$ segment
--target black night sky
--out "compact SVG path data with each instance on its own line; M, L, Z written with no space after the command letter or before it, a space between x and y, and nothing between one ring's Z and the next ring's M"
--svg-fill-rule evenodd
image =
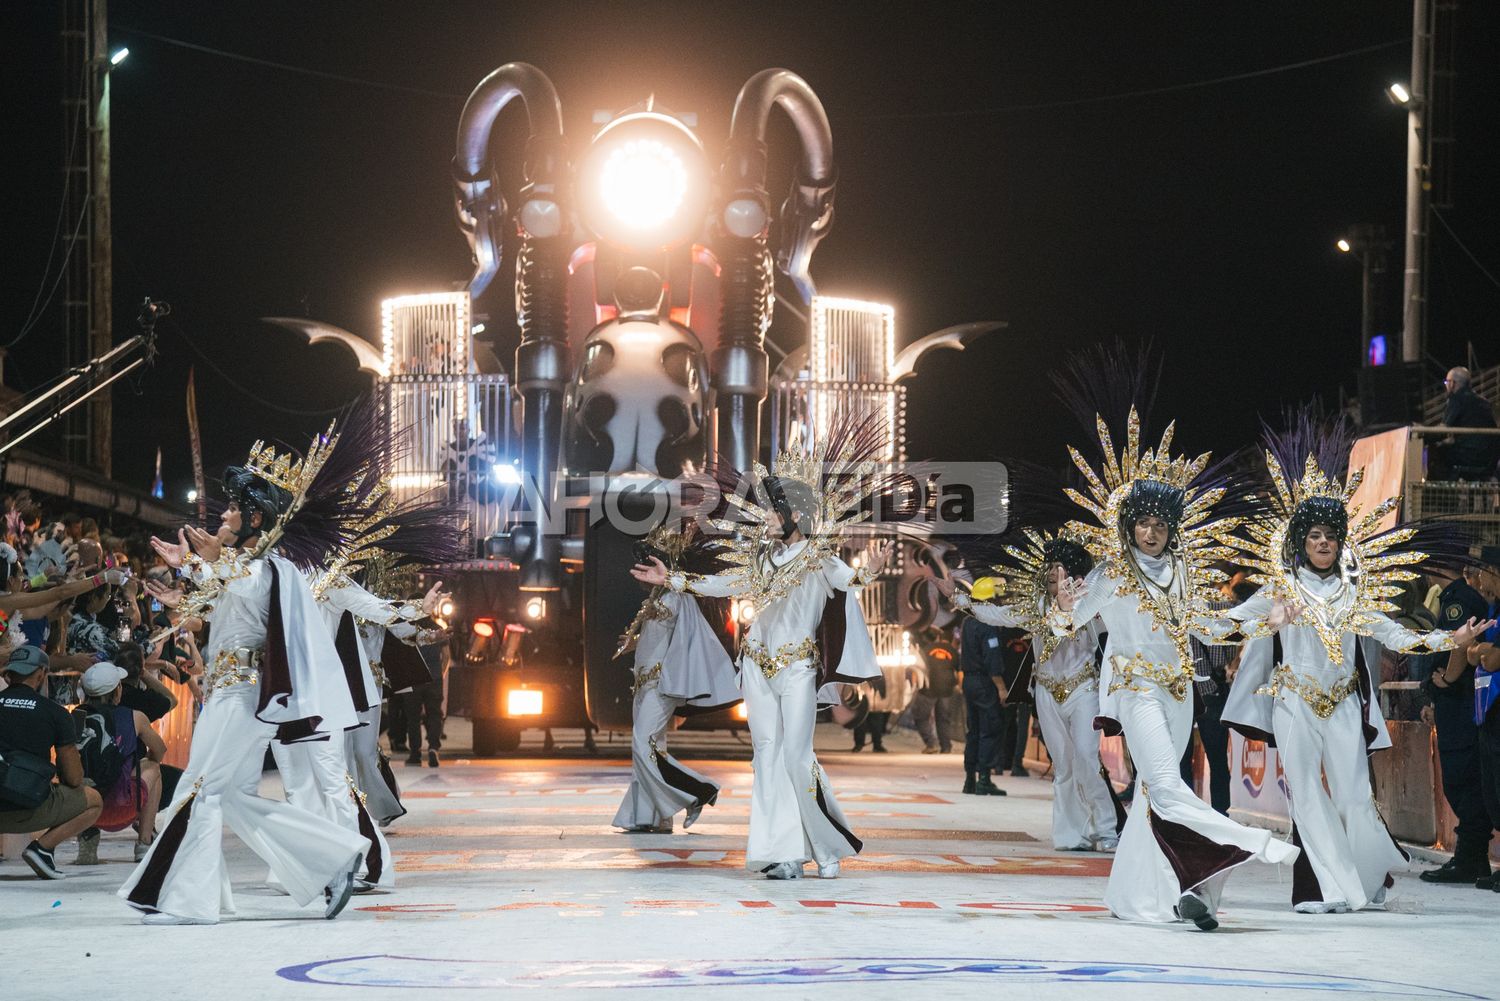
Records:
M778 64L802 73L827 105L840 172L835 226L812 266L821 291L894 301L902 343L949 324L994 318L1010 325L966 352L929 358L912 390L910 454L955 459L1011 454L1056 462L1073 431L1058 411L1045 376L1064 352L1103 337L1154 337L1170 361L1159 411L1178 418L1181 442L1196 448L1240 446L1281 403L1353 389L1359 330L1359 266L1332 246L1350 223L1383 223L1399 237L1404 202L1405 116L1381 91L1409 74L1410 1L927 4L480 2L476 0L221 3L110 0L113 41L132 50L112 79L117 339L133 334L136 305L146 293L174 304L155 370L116 396L116 478L145 488L158 444L174 491L190 480L182 386L195 363L209 470L237 457L257 435L299 442L328 417L288 414L338 408L365 384L345 355L259 323L261 315L309 315L376 338L382 296L447 287L469 276L468 250L452 219L450 165L461 99L492 68L513 59L536 63L556 84L575 149L582 146L593 110L625 108L654 92L665 107L698 114L700 135L717 164L737 89L755 71ZM57 213L62 155L61 73L55 4L25 0L4 12L3 274L0 341L15 337L38 290ZM1444 216L1478 261L1500 274L1500 158L1489 140L1500 104L1500 4L1469 2L1459 12L1455 205ZM1443 364L1461 363L1471 342L1484 365L1497 362L1500 291L1437 224L1433 228L1429 352ZM29 392L61 367L55 307L7 360L6 383ZM1229 76L1387 44L1372 51L1272 75L1114 100L1090 99ZM317 77L166 43L151 34L239 55L430 92L422 93ZM773 194L779 201L793 155L792 130L778 117L772 136ZM507 111L496 148L518 174L522 115ZM502 277L477 307L507 329L509 282ZM1386 286L1386 316L1398 317L1400 249ZM779 312L772 338L795 346L797 322ZM204 358L272 405L274 411L225 381ZM497 346L509 360L516 336L506 329ZM1399 320L1382 325L1399 342Z

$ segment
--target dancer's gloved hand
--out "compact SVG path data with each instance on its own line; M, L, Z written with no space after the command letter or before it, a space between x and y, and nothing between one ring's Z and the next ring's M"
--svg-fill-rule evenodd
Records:
M668 575L666 567L659 558L651 556L648 563L635 564L630 571L631 575L635 580L654 586L660 586L666 584Z
M424 614L430 616L437 612L443 601L452 597L451 592L442 592L442 581L436 581L424 596L421 607Z
M211 534L195 526L187 526L185 530L187 540L194 552L207 561L212 562L218 559L222 552L222 544L216 535Z
M1077 603L1088 595L1088 586L1082 578L1069 578L1062 581L1059 585L1057 599L1058 607L1065 611L1071 611Z
M150 546L171 568L180 569L190 550L185 531L180 529L177 544L167 542L155 536L150 537Z
M1273 602L1271 610L1266 619L1266 626L1275 632L1296 621L1300 616L1304 607L1298 602L1285 602L1278 599Z

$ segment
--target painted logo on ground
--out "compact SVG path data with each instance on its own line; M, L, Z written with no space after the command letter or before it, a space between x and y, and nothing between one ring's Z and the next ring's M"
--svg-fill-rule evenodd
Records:
M1484 996L1407 983L1316 973L1158 964L935 957L846 957L785 960L729 960L686 962L524 962L373 955L314 962L280 969L277 975L293 982L323 985L442 989L551 988L555 989L698 988L733 985L795 986L832 983L939 982L938 986L965 984L1147 984L1377 994L1413 997L1480 999Z
M534 849L475 849L394 852L399 873L503 871L533 869L623 869L744 868L744 851L678 848ZM874 871L1102 877L1109 875L1112 863L1109 857L1037 855L996 856L991 854L909 853L865 853L844 861L844 872L851 874Z

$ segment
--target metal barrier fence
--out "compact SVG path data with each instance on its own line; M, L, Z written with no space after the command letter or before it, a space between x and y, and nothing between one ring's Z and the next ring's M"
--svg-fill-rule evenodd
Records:
M1474 481L1425 479L1425 445L1429 440L1452 436L1491 437L1500 436L1500 429L1461 429L1438 426L1415 426L1410 429L1404 511L1406 520L1435 519L1454 523L1465 533L1472 545L1491 545L1500 543L1500 482L1494 479Z
M839 413L878 414L885 420L892 443L884 459L905 459L906 420L906 391L904 386L882 383L797 380L782 382L775 388L772 399L772 457L787 448L794 428L799 430L801 442L806 443L810 431L814 441L825 433L832 418Z

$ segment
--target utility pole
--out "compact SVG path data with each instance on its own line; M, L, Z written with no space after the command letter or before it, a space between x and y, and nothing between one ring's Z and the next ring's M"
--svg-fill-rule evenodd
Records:
M92 127L90 131L90 166L92 213L92 247L90 287L89 357L96 358L106 355L113 346L112 307L112 227L110 193L110 54L108 50L107 0L92 0L90 77L94 98ZM107 479L112 476L112 396L107 390L89 402L89 463Z
M1429 0L1413 0L1413 35L1411 73L1408 85L1407 173L1403 302L1402 360L1408 363L1420 362L1423 356L1426 297L1425 271L1428 237L1428 210L1427 197L1430 186L1427 171L1425 126L1428 92L1428 71L1432 42L1432 24Z

